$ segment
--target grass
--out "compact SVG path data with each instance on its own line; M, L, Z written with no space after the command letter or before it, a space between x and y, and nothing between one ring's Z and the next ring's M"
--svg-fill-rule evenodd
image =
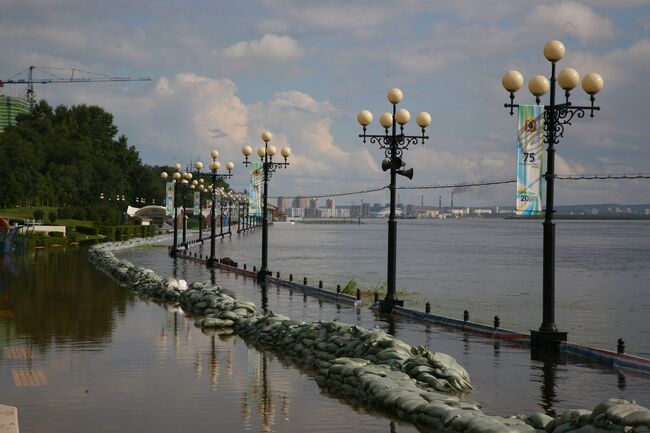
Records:
M89 220L65 219L57 219L53 222L49 221L48 216L50 212L56 213L57 209L56 207L50 207L44 206L42 207L10 208L0 209L0 216L12 219L33 219L35 210L42 210L45 216L43 222L45 225L76 226L85 226L89 227L93 226L93 222Z
M377 293L380 299L385 298L387 283L383 281L378 282L375 286L363 288L358 286L357 282L354 280L350 280L341 290L342 293L347 295L356 296L356 290L360 288L362 304L367 305L371 305L374 301L375 292ZM396 293L400 299L408 295L408 291L397 289Z

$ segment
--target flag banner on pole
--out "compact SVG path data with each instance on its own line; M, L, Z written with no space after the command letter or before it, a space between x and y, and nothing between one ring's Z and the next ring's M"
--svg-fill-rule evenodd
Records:
M196 191L195 191L193 195L194 200L193 205L193 213L195 216L199 215L200 211L200 192Z
M166 182L165 207L166 207L166 216L173 216L174 212L174 183L174 181Z
M255 216L259 216L262 214L261 203L263 192L262 193L263 173L263 167L261 162L251 162L251 169L249 195L250 202L249 209L249 214Z
M519 105L518 110L517 141L517 187L516 207L515 211L517 215L535 215L542 211L541 182L543 159L543 151L544 107L540 105Z

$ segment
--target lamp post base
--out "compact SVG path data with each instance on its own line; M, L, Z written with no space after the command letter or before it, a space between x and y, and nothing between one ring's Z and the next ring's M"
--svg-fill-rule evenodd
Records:
M556 331L549 331L531 330L530 339L531 337L531 350L533 354L560 354L560 343L567 340L568 332Z
M404 302L403 300L393 299L382 299L384 300L379 300L379 309L380 313L384 314L388 314L392 312L393 308L396 306L402 307L404 306Z
M256 276L257 283L264 283L267 275L271 275L273 274L269 271L265 269L260 269L257 273L257 278Z
M213 257L209 257L207 261L207 267L211 267L210 268L214 267L217 261L217 259Z

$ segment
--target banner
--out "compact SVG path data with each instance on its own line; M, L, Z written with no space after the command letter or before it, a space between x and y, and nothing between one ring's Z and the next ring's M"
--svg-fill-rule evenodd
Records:
M540 105L520 105L518 109L517 144L517 187L516 207L515 211L517 215L535 215L542 211L541 178L543 165L544 107Z
M261 216L262 212L261 208L262 204L262 197L263 193L262 189L263 177L263 168L261 162L251 162L251 172L249 192L250 205L249 206L249 215L256 216Z
M166 183L165 203L166 211L166 216L174 216L174 183L175 182L171 181Z
M198 216L200 212L200 192L196 191L192 194L194 194L194 201L193 214L194 216Z

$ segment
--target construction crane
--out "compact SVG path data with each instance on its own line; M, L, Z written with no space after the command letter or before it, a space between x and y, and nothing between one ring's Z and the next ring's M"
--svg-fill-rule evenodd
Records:
M27 84L26 98L32 110L36 102L34 88L34 84L71 83L112 82L139 81L151 81L151 77L140 77L136 78L111 76L104 74L90 72L72 68L46 67L29 66L29 67L18 73L6 80L0 80L0 88L7 84ZM45 77L35 77L35 72L42 74ZM69 74L69 77L63 76Z

